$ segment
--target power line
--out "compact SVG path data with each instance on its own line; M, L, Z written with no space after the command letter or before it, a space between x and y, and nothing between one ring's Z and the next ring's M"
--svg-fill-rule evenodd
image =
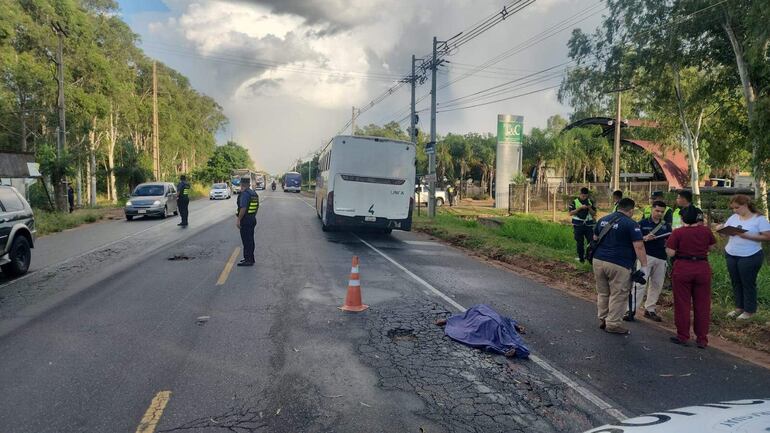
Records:
M483 103L460 107L443 110L438 111L438 113L448 112L461 110L479 107L513 99L549 90L560 87L560 85L555 85L524 93L496 100Z

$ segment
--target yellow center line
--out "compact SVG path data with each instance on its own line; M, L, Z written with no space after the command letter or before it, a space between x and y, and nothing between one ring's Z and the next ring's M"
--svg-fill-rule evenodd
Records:
M217 281L216 285L223 285L226 281L233 267L235 261L240 251L240 247L236 247L226 264Z
M154 433L156 427L171 396L171 391L161 391L156 394L137 428L136 433Z

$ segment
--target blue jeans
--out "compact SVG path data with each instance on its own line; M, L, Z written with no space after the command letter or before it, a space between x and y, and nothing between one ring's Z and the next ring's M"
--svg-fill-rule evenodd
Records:
M757 309L757 276L765 257L762 250L750 256L744 257L735 256L725 253L727 267L731 280L735 301L736 308L741 309L749 313L755 313Z

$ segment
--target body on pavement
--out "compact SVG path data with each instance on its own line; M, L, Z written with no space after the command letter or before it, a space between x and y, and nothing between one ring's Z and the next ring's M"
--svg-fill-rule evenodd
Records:
M667 208L664 201L654 201L651 207L650 216L641 220L639 224L643 239L648 262L647 284L641 284L635 283L631 295L631 303L630 316L636 311L638 305L644 300L644 317L660 322L661 318L656 314L656 306L663 288L667 265L667 258L665 248L667 238L672 232L671 225L664 219Z
M238 266L253 266L255 262L254 250L255 252L254 231L257 223L256 216L259 206L259 196L251 187L249 177L243 177L240 183L240 192L237 202L237 217L236 226L239 230L243 246L243 259L238 264Z
M177 187L177 205L181 221L178 225L184 227L188 225L189 201L189 196L191 188L190 184L188 182L187 184L186 175L180 176L180 181Z
M594 230L594 237L598 242L593 258L593 268L596 284L598 317L600 321L600 328L610 333L625 334L629 333L628 329L622 326L622 318L628 307L628 297L632 282L631 278L634 266L637 260L641 263L641 273L647 274L647 258L640 228L632 218L635 204L631 198L623 198L618 204L618 211L604 217L600 219Z
M576 243L577 254L577 258L581 263L585 261L586 248L592 239L595 222L596 210L595 205L589 196L589 189L584 187L580 191L580 195L574 199L569 205L569 214L572 218L573 232Z
M761 241L770 241L770 224L764 215L760 215L748 196L740 194L732 197L730 206L734 213L724 224L718 227L730 226L744 229L746 232L730 236L725 249L725 258L734 295L735 309L727 315L731 318L736 317L741 320L749 319L757 310L757 276L761 268L764 258Z
M672 280L674 303L675 324L677 331L677 337L671 337L671 341L677 344L685 345L690 338L690 312L692 307L694 321L693 327L698 347L705 348L709 342L707 336L709 328L711 304L711 287L712 275L707 253L715 247L716 241L711 229L701 224L698 220L698 209L694 207L687 207L680 212L683 226L673 231L666 244L667 255L675 259L673 267Z

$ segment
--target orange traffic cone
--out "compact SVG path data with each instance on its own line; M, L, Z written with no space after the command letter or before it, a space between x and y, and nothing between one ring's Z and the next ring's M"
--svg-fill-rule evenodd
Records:
M359 260L358 256L353 256L352 261L352 265L347 292L344 305L338 308L345 311L360 312L368 308L370 306L362 304L359 269Z

